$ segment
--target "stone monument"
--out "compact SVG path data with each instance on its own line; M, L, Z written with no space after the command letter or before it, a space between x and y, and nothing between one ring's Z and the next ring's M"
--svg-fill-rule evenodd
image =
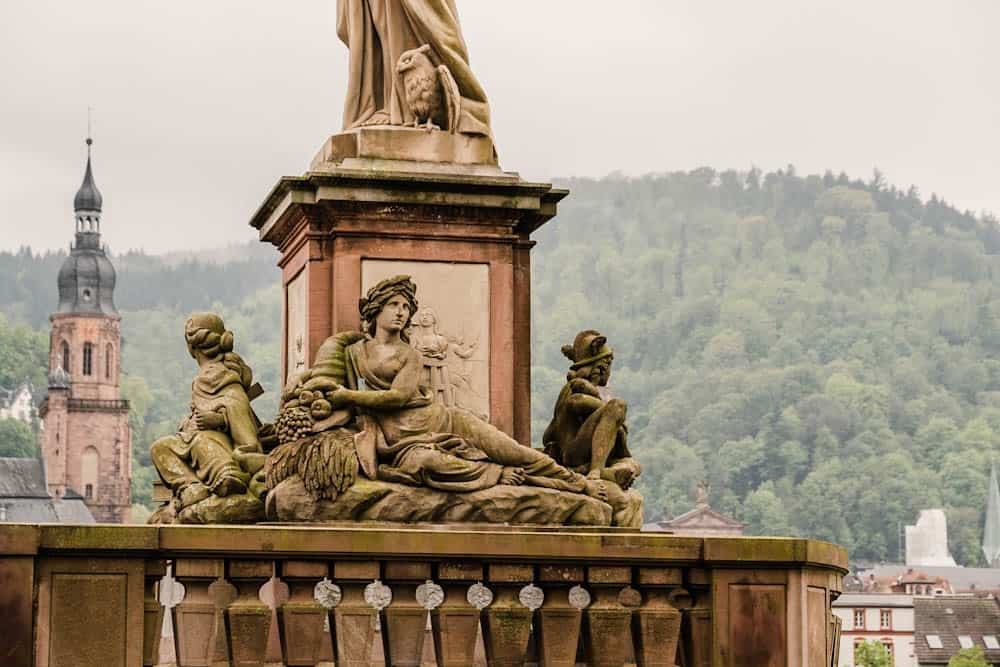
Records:
M191 411L176 433L155 443L153 455L170 503L157 516L162 523L254 522L265 512L271 525L109 527L0 525L0 654L11 667L156 666L164 615L170 613L177 667L331 664L417 666L431 660L441 667L555 665L668 667L837 665L840 625L830 611L848 562L840 547L804 539L688 537L638 532L642 499L629 488L641 469L628 453L627 406L607 390L614 351L598 330L583 331L564 350L571 364L561 395L535 398L555 403L543 450L530 443L530 254L532 232L552 217L566 192L500 170L490 131L487 99L471 71L453 0L338 0L338 33L351 49L344 131L325 142L306 175L281 179L252 220L262 239L279 248L284 290L282 409L273 424L260 423L250 405L259 390L220 317L203 312L188 319L183 334L197 369L191 389ZM184 597L157 586L169 563ZM522 524L570 524L573 528L526 526Z
M286 380L313 360L322 343L334 333L360 330L359 298L377 282L395 275L410 275L421 290L421 303L435 311L442 334L454 338L453 352L426 365L437 369L428 380L441 382L446 368L451 386L442 387L442 399L457 401L524 445L530 440L530 266L531 234L556 214L557 203L569 193L546 183L532 183L500 168L491 132L487 97L468 65L467 53L453 0L339 0L337 33L350 49L350 72L342 132L325 140L305 175L281 178L251 220L261 239L279 249L284 291L283 367Z

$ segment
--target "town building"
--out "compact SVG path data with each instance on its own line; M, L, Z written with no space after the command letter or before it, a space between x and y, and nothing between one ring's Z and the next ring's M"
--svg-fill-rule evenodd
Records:
M711 508L709 502L709 490L706 482L702 482L698 486L696 494L696 504L693 509L679 516L669 519L665 518L642 526L642 531L661 532L669 532L682 535L717 537L727 537L743 535L744 524Z
M6 420L11 419L21 421L29 425L33 424L37 416L37 410L34 399L32 385L26 381L17 386L9 389L0 386L0 420Z
M914 650L915 614L914 597L910 595L877 593L845 593L833 602L833 612L841 624L840 656L839 667L855 667L854 651L857 645L867 641L875 641L884 645L892 658L893 667L917 667Z
M992 596L984 598L969 596L914 597L915 630L913 643L918 667L939 666L946 665L961 649L977 647L982 650L987 661L994 665L1000 664L1000 607Z
M51 317L48 394L38 410L44 424L41 448L49 492L56 500L79 494L98 522L128 522L131 491L131 435L128 421L129 403L120 396L121 343L120 316L114 304L115 270L101 243L101 215L103 199L94 181L90 151L92 140L87 138L88 154L84 180L74 199L76 228L74 244L58 275L58 307Z
M0 523L71 523L75 524L94 523L94 518L81 497L74 492L67 492L62 498L53 498L48 491L42 463L39 459L29 458L8 458L0 457Z
M947 519L943 509L927 509L920 512L915 526L905 526L906 565L913 567L931 566L936 567L955 567L956 563L949 552L947 536Z

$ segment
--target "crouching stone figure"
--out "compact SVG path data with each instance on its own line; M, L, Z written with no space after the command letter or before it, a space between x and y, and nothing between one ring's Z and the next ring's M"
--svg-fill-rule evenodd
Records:
M181 424L176 434L159 439L151 446L151 458L163 482L172 492L174 500L154 514L150 521L164 523L252 523L263 519L263 504L260 498L264 490L263 476L259 474L266 460L258 435L261 425L249 402L262 392L259 385L253 384L252 371L239 355L233 352L234 338L232 332L226 330L221 318L211 313L198 313L190 317L185 326L185 338L190 355L196 360L199 369L191 388L191 411Z
M574 471L585 475L591 480L602 480L607 484L609 502L615 513L614 526L642 527L642 496L629 488L641 471L640 465L632 457L627 447L626 402L612 396L608 388L614 351L608 346L606 337L593 329L578 333L573 344L562 347L562 352L572 363L564 386L557 399L552 419L543 436L545 451L557 462Z

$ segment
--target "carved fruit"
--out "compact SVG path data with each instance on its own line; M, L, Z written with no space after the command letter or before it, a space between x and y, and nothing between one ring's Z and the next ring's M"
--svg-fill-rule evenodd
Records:
M299 400L301 405L307 405L311 403L315 400L316 396L313 391L307 390L302 390L299 395Z
M319 421L328 418L332 413L332 406L330 402L325 399L317 399L312 402L310 411L313 419Z

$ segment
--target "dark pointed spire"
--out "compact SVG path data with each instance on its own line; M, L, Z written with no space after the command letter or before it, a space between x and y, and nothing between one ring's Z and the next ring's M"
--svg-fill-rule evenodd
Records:
M85 211L91 211L100 212L102 208L103 199L94 182L91 163L91 148L93 141L89 136L86 140L88 154L85 174L83 182L74 199L74 209L76 212Z

